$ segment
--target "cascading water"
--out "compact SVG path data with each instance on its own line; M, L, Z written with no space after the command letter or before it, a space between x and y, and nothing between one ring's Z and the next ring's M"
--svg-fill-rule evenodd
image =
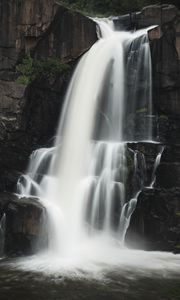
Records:
M72 242L76 237L86 235L83 223L85 217L91 232L95 234L100 231L104 234L110 236L115 232L119 241L124 235L124 228L126 228L124 212L127 210L122 208L128 200L125 195L126 169L126 147L124 141L123 123L126 91L124 79L130 68L136 69L135 95L137 99L140 72L147 76L148 81L151 75L149 58L150 54L147 36L144 31L133 34L125 32L116 32L113 28L112 23L96 20L99 25L101 38L81 60L71 81L65 101L65 105L59 128L54 152L52 149L40 149L33 154L29 168L30 179L24 175L25 185L18 183L19 191L26 195L32 194L42 197L43 192L49 207L56 206L56 213L52 215L52 221L56 230L55 238L60 244L58 249L62 249L62 244L65 245L64 236ZM140 87L146 90L146 98L143 93L143 100L150 108L149 113L151 113L151 87L149 81L149 86ZM47 168L48 158L54 153L48 176L42 177L42 170ZM130 47L127 68L125 68L124 56ZM151 138L148 131L147 139ZM143 56L141 64L139 57ZM128 210L128 216L133 212Z
M3 214L3 216L1 216L0 223L0 256L1 258L4 254L4 249L5 233L5 228L6 218L6 214Z
M18 190L21 195L32 195L40 197L47 209L50 221L49 236L49 251L54 253L65 261L65 259L78 260L78 267L87 257L98 262L113 261L111 255L119 259L119 251L123 246L123 242L132 212L135 208L138 194L144 183L143 181L129 198L126 192L127 169L127 150L126 139L136 140L136 135L133 130L129 133L124 124L132 119L134 128L138 131L138 120L134 117L138 110L143 110L144 122L146 130L138 139L143 140L152 140L152 127L151 118L152 112L151 89L151 66L149 45L146 30L133 33L116 31L110 22L96 20L99 26L99 40L82 58L73 76L68 89L54 147L50 149L40 149L34 152L31 159L27 174L19 179ZM136 152L134 152L135 172L140 168ZM114 246L118 246L115 251Z
M164 146L162 146L159 153L158 154L155 161L152 175L152 181L150 185L150 188L153 188L154 184L156 180L156 171L160 163L162 154L163 154L164 148Z

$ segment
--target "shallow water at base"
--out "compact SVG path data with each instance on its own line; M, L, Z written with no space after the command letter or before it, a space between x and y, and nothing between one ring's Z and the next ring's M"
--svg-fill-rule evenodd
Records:
M52 274L46 274L36 270L36 272L25 270L19 270L14 266L18 266L12 261L8 261L2 260L0 263L0 300L66 300L79 300L83 299L90 300L102 300L100 299L109 300L145 300L176 300L180 299L180 280L177 274L174 274L169 277L161 270L159 273L157 269L151 276L148 272L138 273L134 270L127 269L122 271L119 267L111 269L107 273L103 273L101 277L86 277L86 272L83 274L82 270L76 270L77 272L72 273L70 277L60 273ZM44 260L44 268L46 263Z

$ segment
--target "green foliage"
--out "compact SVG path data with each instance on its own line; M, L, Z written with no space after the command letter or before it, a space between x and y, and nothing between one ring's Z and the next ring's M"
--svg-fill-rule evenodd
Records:
M63 73L69 69L69 65L67 64L63 64L56 58L51 58L38 60L36 59L32 59L30 55L28 55L23 59L22 64L20 64L16 66L16 71L17 71L19 75L17 79L17 82L27 85L37 78L44 76L49 77L47 78L52 78Z
M168 120L168 116L166 115L160 115L160 117L161 119Z
M139 10L144 6L160 3L165 4L165 3L174 4L178 7L180 8L180 5L179 0L167 0L162 1L154 0L57 0L57 2L75 10L79 10L88 14L95 15L101 14L108 15L112 14L117 15L123 13L135 11Z
M43 75L47 76L52 77L55 75L56 75L60 74L69 69L69 65L60 63L60 62L58 59L54 58L49 58L49 59L42 61L44 60L35 60L34 63L34 71L35 77L40 77L38 76Z
M137 111L136 109L136 113L146 113L147 112L147 108L145 107L141 108L140 107Z
M30 56L29 54L25 59L24 57L22 64L20 64L16 66L16 70L20 75L17 80L20 83L25 84L29 84L32 79L33 73L33 60Z

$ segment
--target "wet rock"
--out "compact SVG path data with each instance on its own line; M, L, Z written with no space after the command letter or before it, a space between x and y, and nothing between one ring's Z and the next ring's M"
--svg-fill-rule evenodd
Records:
M161 158L161 162L164 163L171 163L180 162L180 144L175 144L171 145L166 145L165 149L164 150Z
M179 46L180 32L180 19L179 15L176 15L173 20L171 20L166 23L162 23L161 30L161 34L158 38L152 39L151 44L152 61L153 71L153 98L154 108L156 112L157 118L157 135L159 140L167 143L176 144L180 142L179 132L180 132L180 63L179 56L180 50Z
M171 21L176 17L178 13L178 9L173 5L167 4L163 4L165 5L150 5L142 9L142 14L139 22L147 26L154 25L160 25Z
M156 174L156 186L159 187L169 189L175 187L180 187L180 162L171 163L173 162L169 163L161 163L158 168Z
M128 140L132 140L141 141L146 139L147 137L147 132L149 132L149 127L150 129L152 125L152 135L154 140L156 139L157 133L157 123L156 116L154 115L149 116L146 112L144 113L135 112L133 113L128 113L127 116L126 121L124 125L124 130L126 139Z
M163 146L164 145L156 143L150 142L139 142L135 143L128 143L128 148L132 149L134 152L139 153L139 160L141 160L141 162L139 162L139 164L144 171L142 172L140 172L139 176L140 176L144 186L148 186L150 185L152 181L152 177L155 161L157 156L161 150ZM141 185L140 188L142 187Z
M176 144L180 143L180 134L179 136L180 128L180 117L176 115L173 115L169 116L164 114L160 114L157 118L157 136L158 140L167 144Z
M1 218L4 212L6 216L5 229L5 254L10 255L23 255L32 254L41 248L47 246L47 242L48 242L46 229L45 227L46 213L44 208L38 199L34 198L18 198L15 194L5 193L0 193L0 212Z
M12 135L19 130L20 130L23 109L25 105L25 100L26 102L24 95L25 90L25 86L12 81L4 81L0 80L0 134L0 142L5 140L9 140L11 135Z
M91 19L84 16L79 13L71 11L62 6L58 6L56 14L49 28L43 38L39 41L35 50L35 57L47 57L52 56L59 57L62 62L71 60L78 57L86 51L96 42L97 38L96 29L96 25Z
M158 250L167 251L180 252L180 188L173 188L168 190L164 189L148 189L141 192L138 198L137 206L135 211L132 216L129 228L127 233L126 240L127 245L131 247L136 248L151 250Z
M172 21L178 14L178 9L173 5L167 4L159 5L161 4L157 4L155 5L150 5L143 8L142 11L138 12L131 12L128 14L118 17L114 17L116 27L120 29L125 28L123 29L130 30L136 28L138 29L143 28L154 25L161 25L168 22Z

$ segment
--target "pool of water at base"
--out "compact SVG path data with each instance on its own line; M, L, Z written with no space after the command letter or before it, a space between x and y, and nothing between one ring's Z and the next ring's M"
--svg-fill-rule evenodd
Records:
M20 270L15 267L9 261L1 260L0 263L0 299L5 300L82 300L134 300L180 300L180 277L176 276L170 277L171 278L159 274L147 275L143 273L143 275L137 275L135 271L127 270L126 272L122 271L118 268L105 273L103 277L100 278L96 277L93 278L73 276L70 277L58 274L46 274L39 272Z

